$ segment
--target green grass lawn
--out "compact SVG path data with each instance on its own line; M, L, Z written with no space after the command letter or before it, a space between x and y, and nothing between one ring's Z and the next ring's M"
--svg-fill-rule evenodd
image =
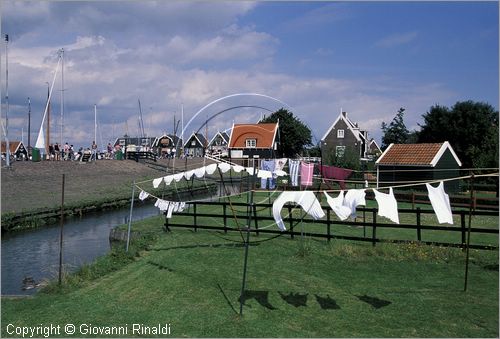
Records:
M66 278L65 285L60 289L53 284L33 298L21 299L2 299L2 337L8 336L6 325L35 326L42 324L91 324L95 326L127 326L130 330L127 336L132 336L131 329L134 323L155 326L168 323L173 337L499 337L498 252L472 250L467 293L463 291L465 253L456 248L444 248L412 244L408 245L359 243L336 240L328 242L324 239L279 237L269 241L267 235L253 236L249 252L246 291L242 317L238 316L244 252L240 234L198 230L175 229L169 234L161 230L164 218L156 217L133 224L134 230L140 230L146 239L133 241L131 251L133 255L125 255L120 247L95 263ZM87 336L77 332L74 337Z

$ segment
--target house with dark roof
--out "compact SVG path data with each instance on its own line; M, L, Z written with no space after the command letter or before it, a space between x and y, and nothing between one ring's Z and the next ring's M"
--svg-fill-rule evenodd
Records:
M233 124L229 140L229 155L231 159L254 159L252 158L266 159L275 158L275 154L277 149L278 138L278 123L259 123L257 124ZM243 161L247 166L249 161Z
M371 155L375 155L377 152L382 153L376 142L368 139L368 132L360 128L357 123L352 122L345 111L341 113L332 124L321 139L320 144L323 159L333 159L338 157L342 157L348 152L354 154L360 158L365 158Z
M11 156L14 156L15 159L22 160L20 159L28 160L28 154L27 150L24 146L24 144L20 141L10 141L9 144L9 148ZM6 156L7 145L5 141L1 141L1 150L2 158L5 158Z
M195 157L203 157L208 146L208 143L206 139L201 133L197 133L193 132L189 138L187 140L184 145L184 154L188 156Z
M377 186L381 187L385 187L412 183L454 178L459 176L459 171L462 164L448 141L441 143L399 144L390 144L378 159L375 164L377 169ZM460 189L458 180L444 182L446 192L456 192Z
M168 134L164 134L161 136L156 138L152 144L153 150L157 155L163 158L170 157L174 157L177 153L178 155L182 146L182 140L175 135Z
M227 153L228 149L229 141L229 136L226 132L222 132L218 131L210 141L208 145L208 147L209 151L213 154L220 154Z
M121 146L122 150L129 151L151 151L153 142L155 141L156 137L131 137L127 135L122 136L124 137L118 137L115 141L113 145L115 147L119 145ZM105 148L105 145L99 145L100 148Z

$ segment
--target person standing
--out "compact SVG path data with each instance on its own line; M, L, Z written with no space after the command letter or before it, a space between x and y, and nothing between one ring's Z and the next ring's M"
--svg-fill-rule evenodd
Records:
M59 161L61 159L60 156L60 148L58 143L57 142L54 146L55 158L55 160Z
M66 142L64 146L64 160L68 160L69 156L70 148L69 144Z
M97 159L97 145L95 141L93 141L91 147L91 158L90 160L94 159L95 162Z

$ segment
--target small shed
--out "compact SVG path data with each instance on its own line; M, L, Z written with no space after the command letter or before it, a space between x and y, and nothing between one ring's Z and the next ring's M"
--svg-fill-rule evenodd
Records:
M384 187L411 183L421 181L429 181L454 178L459 177L462 164L448 141L441 143L399 144L391 144L382 154L376 162L377 174L377 183L379 187ZM445 181L445 190L448 192L456 192L460 189L458 180Z

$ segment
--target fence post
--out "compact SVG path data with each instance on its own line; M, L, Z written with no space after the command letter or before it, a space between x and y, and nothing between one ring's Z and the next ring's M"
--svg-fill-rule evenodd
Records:
M373 220L372 233L372 246L375 246L376 244L376 222L377 224L376 215L376 211L374 208L372 211Z
M195 202L193 202L193 212L194 216L193 214L194 224L194 230L196 233L197 229L197 203Z
M331 219L330 212L331 210L328 206L327 208L327 241L330 242L331 238Z
M254 222L256 231L256 235L259 236L258 222L257 217L257 212L256 205L254 202L252 206L253 206L254 218Z
M412 209L415 209L415 193L416 192L412 191Z
M165 222L164 224L165 228L165 232L166 232L170 231L169 224L169 218L166 217L166 214L165 217Z
M417 214L416 213L417 230L417 240L420 241L421 241L421 227L420 229L421 223L421 211L420 207L418 207L416 208Z
M227 215L226 208L227 210L226 204L227 203L223 202L223 219L224 229L224 233L228 234L227 233Z
M292 209L290 205L288 205L287 208L288 208L288 212L290 223L290 230L292 240L294 238L293 229L293 220Z

